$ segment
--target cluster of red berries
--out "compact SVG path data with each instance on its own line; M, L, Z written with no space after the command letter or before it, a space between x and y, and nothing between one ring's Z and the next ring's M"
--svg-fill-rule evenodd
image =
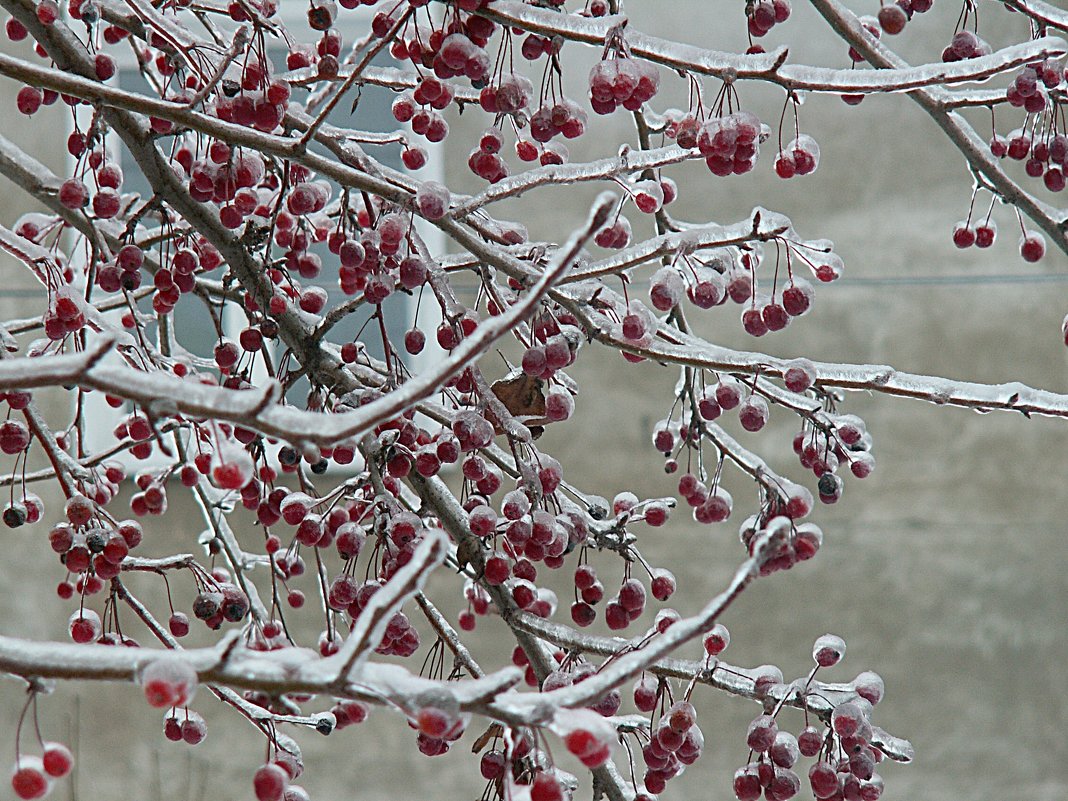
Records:
M962 249L974 246L981 248L988 248L994 243L997 233L997 225L993 220L988 218L977 225L973 225L970 220L962 220L955 225L953 230L952 239L955 246Z
M812 286L807 280L793 275L781 293L781 299L753 294L751 307L743 312L742 317L743 328L752 336L760 337L768 333L782 330L795 318L807 314L814 299L814 291ZM816 275L822 282L836 279L840 273L838 260L831 254L816 269Z
M602 115L612 113L620 106L631 111L637 110L656 95L659 89L660 81L659 72L654 64L618 55L598 62L591 68L588 79L591 105L595 112Z
M522 370L528 376L545 380L552 380L556 373L575 363L579 350L578 329L574 327L576 321L570 315L544 314L537 317L532 327L533 343L524 351L521 361Z
M793 448L799 459L801 466L812 471L818 479L819 499L825 503L834 503L840 499L844 484L837 471L846 465L855 478L867 478L875 468L875 458L871 453L872 439L862 419L854 415L841 415L835 418L833 431L828 432L815 427L803 429L794 436Z
M192 746L199 745L207 738L207 724L203 717L198 713L187 708L171 708L164 717L164 737L173 742L183 742Z
M101 170L97 172L98 189L92 198L91 209L94 216L100 219L111 219L120 213L120 197L118 193L118 183L112 184L117 179L109 178L109 172ZM58 194L58 200L65 207L72 210L80 210L90 204L89 190L79 178L68 178L61 184ZM117 177L121 182L121 172Z
M68 285L63 285L50 294L49 305L44 317L44 327L46 336L53 341L61 341L70 334L79 331L85 326L86 320L81 301L74 289Z
M867 672L859 675L852 684L855 697L834 707L830 716L830 727L824 730L808 724L797 736L778 728L777 714L762 714L753 720L747 730L746 742L751 754L750 762L735 772L733 787L737 801L757 801L762 795L771 801L787 801L800 791L801 781L795 770L801 756L817 758L808 771L809 786L815 798L821 801L878 801L885 785L875 769L885 756L871 741L872 731L870 720L872 710L882 697L884 684L877 674ZM832 667L840 661L845 651L845 641L834 635L825 635L815 640L813 657L818 669Z
M664 791L668 782L682 773L686 767L696 762L702 755L705 741L702 730L696 725L697 711L691 703L686 699L677 701L661 715L658 723L653 726L649 741L640 752L646 768L643 778L643 785L648 794L658 795ZM661 704L665 685L643 677L634 688L634 702L639 711L653 713Z
M748 517L742 523L739 530L739 538L751 555L765 538L776 544L773 551L760 567L761 576L766 576L779 571L790 569L799 562L811 559L822 545L823 533L819 526L811 522L797 523L795 518L790 518L789 502L777 496L769 499L768 510ZM811 493L795 484L800 492L795 492L790 500L797 500L797 505L811 504ZM806 514L796 514L797 519Z
M1063 85L1066 76L1055 62L1046 60L1026 65L1016 75L1005 94L1011 106L1024 109L1028 114L1039 114L1039 122L1026 128L1018 128L1005 137L995 134L989 141L990 150L995 157L1024 162L1024 169L1029 178L1040 178L1048 192L1062 192L1068 185L1068 136L1058 132L1055 107L1050 109L1048 94ZM982 248L990 247L996 238L997 227L989 214L981 224L973 225L970 218L955 225L952 236L954 244L960 248L975 246ZM1044 256L1046 248L1045 238L1037 231L1021 227L1019 246L1021 257L1028 262L1037 262Z
M414 717L409 720L409 726L417 731L417 746L420 752L427 756L438 756L448 752L451 743L459 739L466 730L470 715L461 714L455 698L432 690L419 699L419 708Z
M405 93L397 97L392 104L392 113L397 122L410 123L413 132L433 143L442 142L446 137L450 128L439 110L447 107L453 100L453 90L449 84L433 76L425 76L412 93Z
M1043 61L1024 66L1016 76L1006 92L1006 98L1012 107L1023 108L1030 113L1038 113L1045 109L1047 101L1047 93L1061 85L1064 76L1053 61Z
M410 220L396 213L383 210L377 218L377 227L368 227L357 237L345 232L336 232L328 238L329 249L339 257L339 282L341 290L348 295L363 293L368 303L381 304L398 289L410 291L420 288L427 278L427 266L421 257L409 248ZM355 360L356 352L341 355L349 363Z
M741 315L742 326L747 333L757 337L785 328L792 320L809 313L814 299L814 287L805 279L791 272L785 286L772 297L757 292L756 270L761 262L760 253L755 250L741 253L740 259L726 250L703 262L688 261L685 280L673 267L663 268L653 276L650 287L650 298L654 307L661 311L668 311L680 301L684 286L686 296L697 308L706 309L723 304L729 299L737 304L746 306ZM841 259L826 247L815 248L802 245L793 249L812 269L817 279L824 282L835 280L841 273Z
M505 781L508 777L517 785L528 787L531 801L565 801L565 790L554 771L546 762L544 752L534 748L532 735L524 729L515 729L502 748L497 740L480 756L480 774L489 782L488 790L492 789L496 797L506 797ZM581 756L587 748L596 750L597 746L583 735L576 733L569 740ZM564 737L567 745L569 736Z
M585 132L587 120L586 111L576 103L565 98L551 107L543 106L531 115L530 122L530 135L537 142L546 143L554 137L558 135L571 139L577 138Z
M27 523L32 524L40 520L44 511L44 505L42 499L34 493L24 491L22 497L10 497L3 510L2 517L4 524L10 528L17 528Z
M226 622L238 623L248 615L250 608L249 599L239 587L228 580L229 576L217 567L210 580L194 599L192 609L194 616L211 629L218 629Z
M878 25L881 31L891 35L896 35L902 32L915 13L926 13L933 5L933 0L896 0L896 2L883 4L877 15Z
M530 80L521 74L509 72L501 75L497 83L486 86L480 92L479 98L480 108L489 113L516 116L527 110L534 95L534 87Z
M751 36L763 37L777 24L783 23L790 17L792 9L789 0L756 0L747 4L746 11L748 30Z
M304 767L302 759L284 750L278 750L273 761L263 765L256 770L253 776L253 790L257 801L307 801L311 797L303 787L290 783L303 773ZM290 740L287 746L296 750L296 744Z
M1054 192L1062 191L1066 184L1066 173L1068 162L1068 136L1051 132L1044 136L1017 129L1010 133L1007 139L996 136L990 142L991 152L1000 158L1005 157L1018 161L1024 161L1025 172L1032 178L1041 178L1047 189Z
M104 582L119 575L122 563L129 553L141 543L144 535L140 524L133 520L122 521L113 527L98 520L94 503L84 495L73 495L66 503L66 522L57 523L49 532L48 539L51 548L58 556L69 574L78 575L76 584L72 585L67 581L60 585L59 595L70 599L76 590L81 596L101 591ZM72 626L71 633L75 641L83 641L79 637L91 633L88 629Z
M698 129L695 143L711 172L718 176L747 173L754 168L759 154L759 144L767 136L760 121L754 114L743 110L720 117L713 117L705 121Z
M471 151L468 160L468 165L473 173L493 184L508 176L508 167L501 155L504 140L500 130L496 128L490 128L481 135L477 147Z
M430 70L439 78L466 77L474 83L482 82L487 78L491 63L484 48L496 29L496 24L487 18L468 13L454 16L445 27L427 32L413 29L406 39L402 34L395 39L390 46L391 55L398 61L410 61L418 68ZM381 37L392 28L395 20L380 12L373 21L373 30ZM477 10L481 2L458 2L461 11L470 12Z

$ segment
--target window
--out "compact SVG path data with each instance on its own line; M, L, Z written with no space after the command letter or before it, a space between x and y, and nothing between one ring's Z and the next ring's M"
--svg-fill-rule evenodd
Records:
M397 126L391 111L393 93L381 87L367 85L362 88L357 110L350 115L351 102L340 102L327 119L340 127L353 127L372 132L393 132ZM209 358L217 341L216 331L209 312L198 298L185 297L176 305L172 315L175 340L180 347L196 355ZM111 431L132 408L112 409L99 393L90 393L85 400L85 413L93 422L87 433L87 446L94 453L111 444ZM414 317L416 298L397 291L383 305L386 330L392 342L400 342ZM129 154L116 138L108 146L124 172L123 193L138 193L143 199L152 195L148 183ZM153 94L149 84L141 74L132 49L117 51L126 57L119 59L117 81L122 88L141 93ZM369 28L371 10L364 6L339 15L336 28L341 34L345 46L363 36ZM311 249L323 259L324 273L320 282L328 291L328 308L348 298L329 277L329 266L338 262L322 242ZM357 314L338 324L327 338L338 343L353 340L369 315ZM235 307L227 307L222 314L223 335L235 341L246 324L245 315ZM419 356L404 355L405 365L414 372L420 372L441 357L440 351L429 343ZM283 20L292 30L308 32L301 4L284 3L280 12ZM439 180L444 169L440 148L432 145L427 165L418 172L419 178ZM401 170L400 145L368 146L372 153L388 166ZM366 325L360 339L371 356L381 358L382 349L378 325ZM440 231L419 221L416 226L433 254L443 252L444 239ZM420 324L426 330L433 330L441 319L438 304L431 298L420 307ZM159 467L165 463L165 458L155 450L149 460L138 460L126 454L123 460L132 470ZM268 57L279 71L284 70L287 47L279 40L269 40ZM307 381L302 379L291 390L288 396L291 402L302 405L309 389Z

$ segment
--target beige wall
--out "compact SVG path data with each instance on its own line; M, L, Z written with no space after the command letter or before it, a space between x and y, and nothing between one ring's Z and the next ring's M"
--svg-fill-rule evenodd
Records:
M828 630L847 638L850 653L832 678L875 668L886 679L887 695L876 722L914 741L917 763L885 768L886 799L1058 801L1068 795L1068 770L1061 726L1068 713L1059 680L1068 657L1062 619L1066 605L1063 459L1068 433L1063 422L970 412L860 394L847 396L844 409L862 414L875 438L876 473L865 482L849 481L841 504L817 512L828 536L818 560L756 584L725 618L734 635L729 657L740 665L778 662L789 678L807 670L812 639ZM803 236L832 238L846 262L846 281L818 290L814 314L756 343L745 336L731 307L691 316L697 328L721 344L835 361L890 363L900 369L993 382L1019 380L1053 390L1068 391L1059 326L1066 309L1063 282L885 286L849 283L847 279L895 276L1068 274L1068 259L1056 252L1036 266L1019 261L1009 216L999 208L1000 241L989 251L955 251L949 229L964 214L970 191L962 160L907 98L888 95L849 109L836 98L810 97L800 112L802 128L818 138L824 158L816 175L786 183L771 177L767 151L752 177L719 180L697 169L675 171L683 193L674 211L684 218L734 221L758 203L790 215ZM66 686L42 704L46 736L65 740L65 721L80 710L79 795L154 799L245 798L263 744L239 719L202 694L194 705L210 720L208 741L195 750L163 740L159 720L130 687ZM651 427L669 408L675 371L647 364L633 366L590 347L572 372L583 388L574 420L550 429L543 441L576 483L610 497L621 489L662 496L673 489L648 441ZM301 735L311 770L305 782L316 798L475 798L482 789L476 766L466 755L471 736L440 761L419 756L404 723L378 709L363 730ZM0 633L37 637L61 635L67 613L49 594L62 575L39 530L7 533L0 604ZM700 528L680 512L666 529L638 533L646 556L680 576L678 607L685 614L719 589L740 557L735 523ZM669 788L669 797L729 798L730 774L747 759L743 732L756 707L706 691L696 696L707 744L706 756ZM684 2L685 13L663 14L661 3L629 3L634 28L669 36L713 26L723 13L741 17L737 4ZM595 189L574 186L524 198L523 219L535 234L560 240ZM145 548L156 555L193 547L201 525L175 489L167 518L153 521ZM746 437L777 469L800 478L788 444L795 422L776 409L766 433ZM57 147L40 133L58 127L58 114L26 121L9 112L0 116L3 133L26 144L45 144L53 164ZM451 185L475 189L479 184L462 170L469 134L484 122L468 113L454 123ZM778 118L782 96L763 87L741 87L743 100L771 124ZM489 664L503 648L501 627L481 623L474 653ZM916 55L946 32L932 22L910 31L905 50ZM732 473L726 480L740 512L754 496L751 486ZM0 717L12 721L22 697L10 682L0 697ZM20 211L18 194L0 192L0 220L9 225ZM452 587L430 593L451 616L461 607ZM816 29L811 12L797 7L790 34ZM0 312L22 316L26 300L0 296ZM3 286L27 285L22 273L5 261ZM569 145L578 159L602 142L589 136ZM842 62L803 42L794 49L836 65ZM0 83L0 108L13 109L11 87ZM598 559L606 581L621 572L610 559ZM713 30L708 43L736 46L728 34ZM179 579L175 594L188 600L192 589ZM801 716L787 711L788 726L801 729ZM63 404L57 400L50 411L59 422ZM158 584L144 579L144 592L158 592ZM318 628L309 611L302 625Z

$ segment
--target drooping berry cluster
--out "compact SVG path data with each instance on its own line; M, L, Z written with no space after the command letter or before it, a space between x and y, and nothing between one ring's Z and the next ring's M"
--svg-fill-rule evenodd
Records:
M757 0L746 5L746 11L748 30L749 34L756 37L763 37L777 24L783 23L790 17L792 10L789 0Z
M710 171L716 176L740 175L751 171L755 166L759 153L759 144L769 135L757 116L747 111L738 111L722 117L714 117L705 121L697 130L696 143Z
M733 787L737 801L757 801L761 796L772 801L787 801L800 791L801 782L796 765L802 756L816 759L808 771L808 784L815 798L821 801L878 801L885 786L875 767L885 758L883 752L872 742L873 732L870 720L873 708L883 697L883 682L877 674L865 671L850 684L852 697L833 705L825 728L809 724L796 736L778 727L782 704L776 705L772 713L759 715L751 723L747 731L746 744L750 750L750 761L735 773ZM813 655L816 666L803 683L803 693L808 692L818 671L836 665L845 654L845 642L835 635L825 635L815 640ZM759 676L755 688L758 695L766 695L782 687L780 672L775 682L761 689Z
M655 96L659 90L660 78L657 68L648 62L632 59L617 51L613 57L597 62L591 69L589 75L589 90L591 106L597 114L610 114L620 106L630 111L636 110Z

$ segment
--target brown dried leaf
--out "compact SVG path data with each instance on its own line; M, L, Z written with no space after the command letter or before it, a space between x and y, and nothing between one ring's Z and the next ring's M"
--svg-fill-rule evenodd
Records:
M491 390L513 416L518 418L531 417L544 417L546 410L545 397L543 389L543 381L521 372L517 375L511 375L494 382L491 386Z

